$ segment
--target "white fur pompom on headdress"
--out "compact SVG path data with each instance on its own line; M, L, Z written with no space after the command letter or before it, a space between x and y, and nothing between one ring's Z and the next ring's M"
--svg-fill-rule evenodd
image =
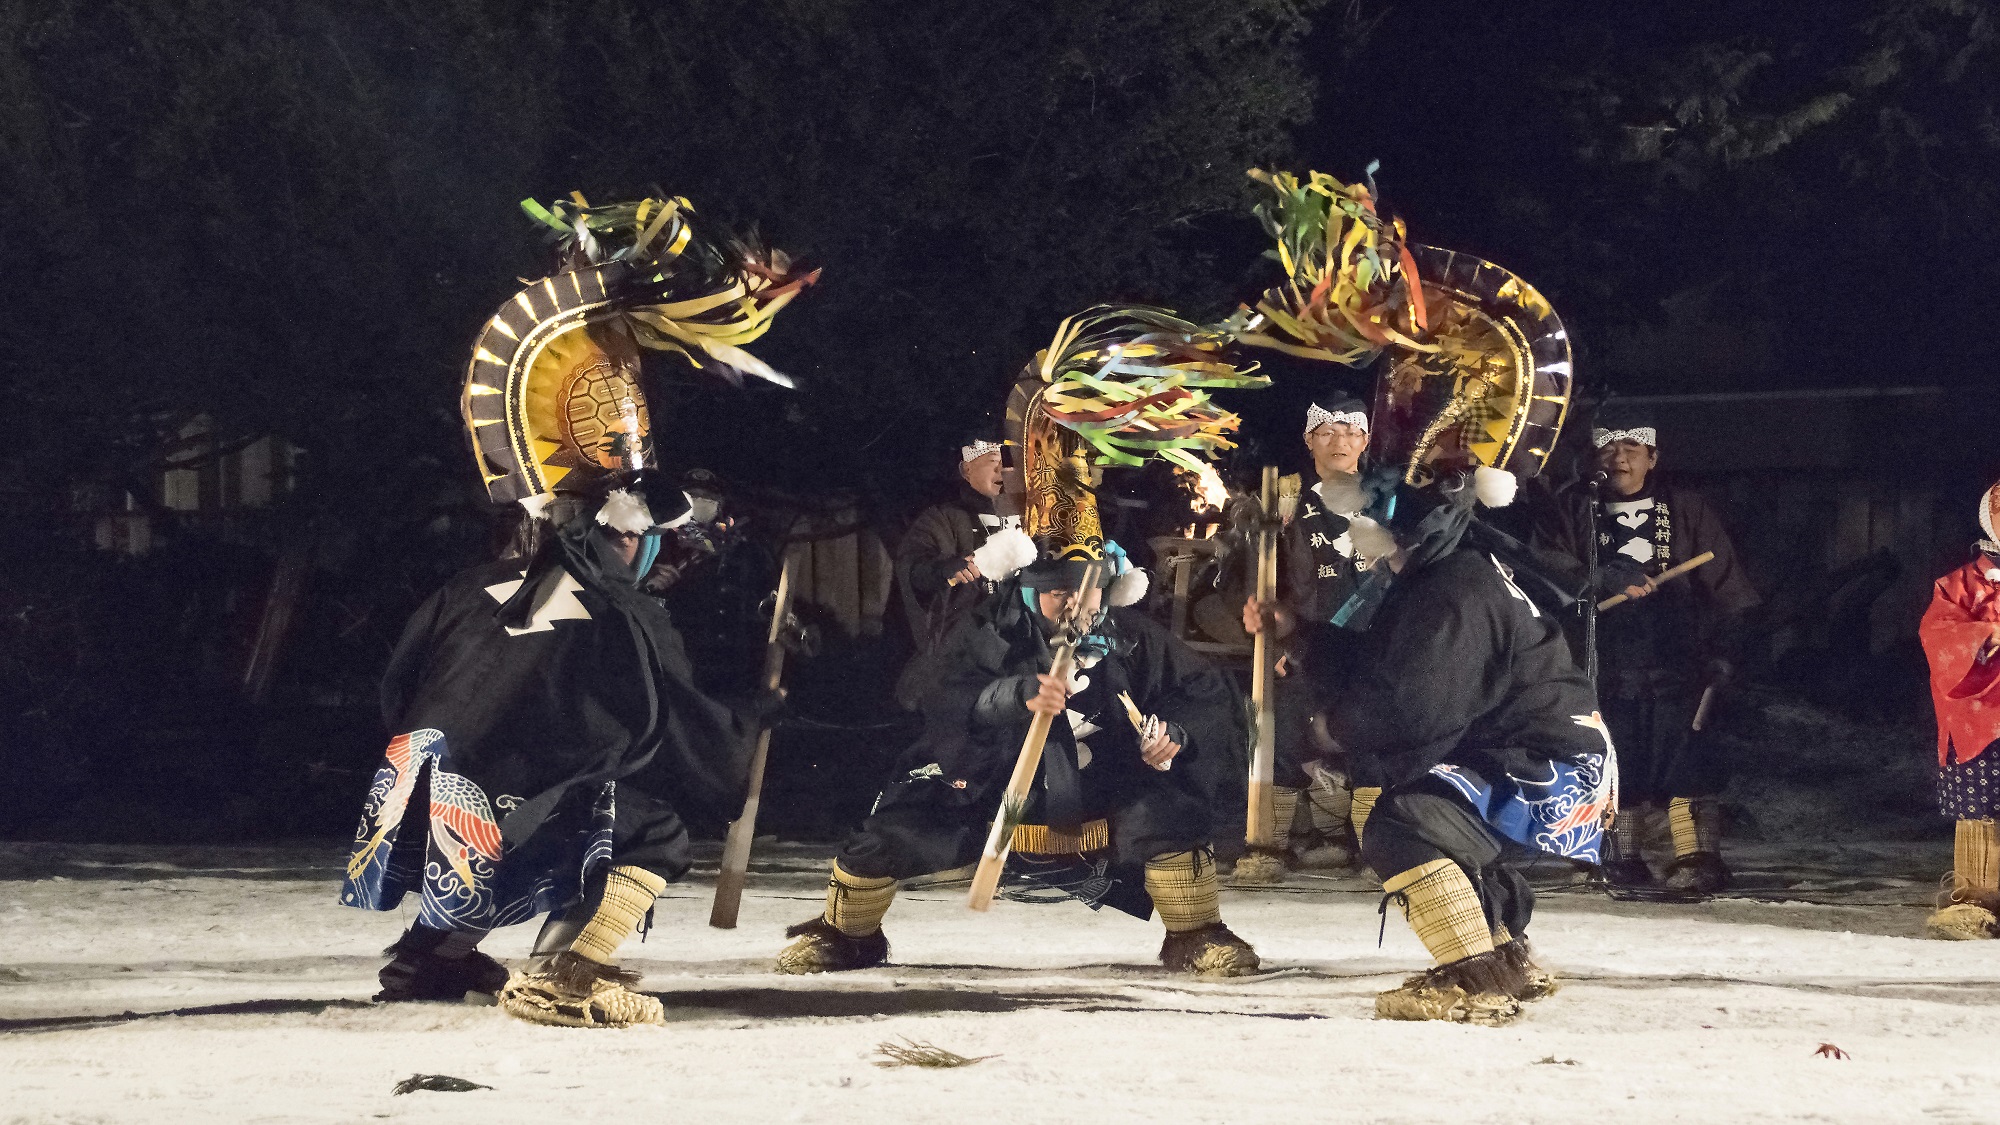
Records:
M608 494L596 517L597 523L617 531L633 534L643 534L652 530L655 525L655 521L646 503L639 495L624 489L615 489Z
M1475 469L1473 481L1475 496L1480 504L1489 508L1499 508L1509 506L1515 498L1518 488L1518 479L1511 472L1482 465Z
M1037 559L1038 551L1033 539L1017 527L1004 527L988 538L985 543L973 552L973 560L983 578L998 582L1005 582Z
M1349 518L1348 535L1356 556L1370 560L1386 558L1394 554L1398 546L1392 533L1382 524L1367 516L1356 515Z
M1149 574L1139 567L1131 567L1113 581L1106 593L1106 603L1113 607L1123 607L1137 604L1145 597L1150 585Z
M548 518L548 510L555 497L553 493L539 493L523 497L518 502L530 519L542 520Z

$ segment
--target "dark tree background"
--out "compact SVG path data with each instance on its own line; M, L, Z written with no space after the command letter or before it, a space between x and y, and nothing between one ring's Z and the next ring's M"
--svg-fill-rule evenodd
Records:
M806 498L838 491L886 528L930 490L963 426L998 408L1005 384L1065 315L1100 300L1147 300L1212 317L1268 281L1244 168L1312 165L1352 179L1377 158L1381 193L1418 236L1515 267L1551 295L1578 341L1585 379L1635 392L1898 382L1991 385L1984 303L2000 286L1993 203L2000 178L2000 12L1985 0L1831 0L1804 19L1791 6L1694 0L1674 5L1266 0L867 1L863 0L0 0L0 333L0 411L0 751L23 799L0 814L0 833L168 835L341 832L379 745L371 683L407 611L445 576L486 552L491 536L455 411L470 334L547 254L515 202L579 190L600 201L663 188L826 269L757 350L802 383L798 392L708 385L662 362L652 408L662 445L683 464ZM194 418L206 419L205 457L275 434L300 449L291 491L275 506L213 519L160 510L156 549L131 558L92 547L90 515L125 503L160 508L159 476ZM246 699L242 668L274 575L289 552L311 575L274 690Z

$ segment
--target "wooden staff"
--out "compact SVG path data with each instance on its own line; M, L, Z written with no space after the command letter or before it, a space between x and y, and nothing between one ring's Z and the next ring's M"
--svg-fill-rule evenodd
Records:
M1698 706L1691 724L1691 729L1698 732L1703 730L1707 723L1716 694L1716 687L1713 683L1705 687L1699 701Z
M1011 847L1013 829L1030 796L1047 737L1056 715L1037 712L1032 719L970 887L968 906L975 911L989 911ZM1095 587L1103 564L1092 562L1086 565L1077 595L1059 625L1059 638L1053 650L1050 675L1067 684L1074 666L1075 649L1087 620L1080 615L1087 592Z
M1252 702L1256 717L1256 739L1249 772L1246 842L1252 849L1276 847L1273 796L1275 749L1275 711L1272 687L1275 647L1270 643L1274 625L1272 607L1275 598L1277 533L1275 523L1278 505L1278 472L1275 466L1264 466L1260 496L1261 510L1254 594L1259 603L1263 626L1253 638Z
M1655 586L1682 576L1714 559L1714 553L1709 550L1683 563L1666 570L1654 580ZM1632 600L1630 596L1620 593L1598 603L1596 608L1600 612Z
M720 865L709 923L713 928L736 928L755 830L772 730L767 724L760 729L750 763L746 798L741 814L729 827ZM792 600L795 553L787 550L775 597L775 607L768 635L762 683L766 693L776 692L781 685L786 653L781 638Z

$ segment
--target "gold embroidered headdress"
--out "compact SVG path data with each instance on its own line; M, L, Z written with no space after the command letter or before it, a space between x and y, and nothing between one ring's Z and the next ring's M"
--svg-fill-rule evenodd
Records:
M1541 472L1567 414L1574 384L1568 333L1544 297L1518 275L1476 257L1408 241L1402 220L1383 220L1369 188L1312 171L1304 182L1289 174L1254 170L1249 174L1276 194L1255 211L1277 244L1275 254L1289 278L1231 321L1242 343L1333 362L1361 365L1387 353L1388 369L1378 383L1373 421L1375 453L1401 468L1404 482L1423 486L1441 471L1486 466L1527 478Z
M777 312L818 275L797 273L783 252L756 248L705 230L685 198L655 199L591 207L579 195L545 206L528 199L521 207L556 233L562 254L560 269L520 290L483 326L468 364L461 406L483 481L493 502L514 503L656 467L646 403L639 379L641 349L672 352L736 382L747 374L788 386L790 381L741 348L764 334Z

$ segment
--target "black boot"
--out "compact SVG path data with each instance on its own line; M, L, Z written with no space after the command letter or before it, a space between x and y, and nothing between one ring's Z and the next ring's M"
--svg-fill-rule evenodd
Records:
M1672 889L1706 895L1725 889L1731 881L1730 872L1717 853L1703 851L1677 857L1668 867L1665 884Z
M1604 880L1613 887L1648 887L1654 885L1655 877L1643 859L1636 856L1629 856L1609 860L1602 865Z
M457 956L447 956L472 936L414 925L384 952L393 958L377 975L382 988L373 998L377 1002L432 1001L461 1001L467 993L497 994L509 977L508 969L495 960L473 948Z

